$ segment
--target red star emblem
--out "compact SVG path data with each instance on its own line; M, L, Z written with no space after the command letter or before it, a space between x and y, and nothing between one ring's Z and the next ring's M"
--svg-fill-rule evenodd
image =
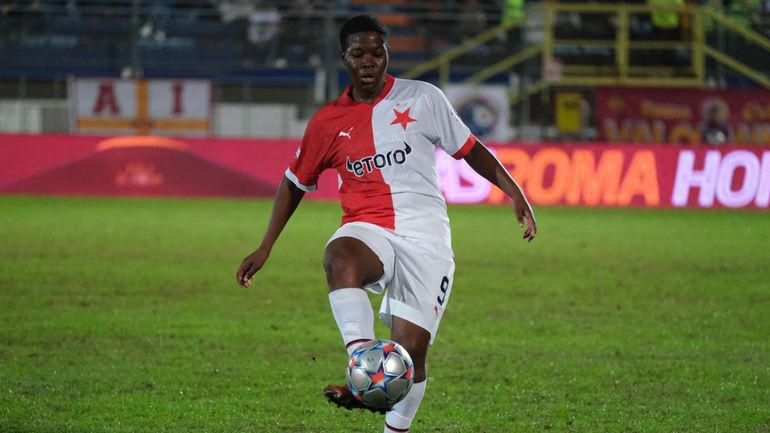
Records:
M395 109L393 109L395 115L395 119L391 123L391 125L399 124L406 130L408 123L414 122L417 120L409 116L410 111L410 107L405 110L406 111L400 112Z

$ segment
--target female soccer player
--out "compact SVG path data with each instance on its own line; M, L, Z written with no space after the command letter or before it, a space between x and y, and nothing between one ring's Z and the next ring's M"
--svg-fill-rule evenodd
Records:
M435 155L436 145L457 159L463 158L475 171L502 190L512 199L516 218L524 229L523 238L531 241L537 233L536 221L528 201L509 173L458 117L440 89L426 82L398 79L386 73L389 58L387 29L377 19L366 15L359 15L346 20L340 31L341 55L352 83L339 98L323 107L309 122L299 149L280 183L269 223L260 246L243 260L235 276L239 284L248 287L254 274L264 265L276 240L307 191L314 191L320 173L328 168L336 169L340 179L339 195L344 213L341 226L326 245L324 260L331 308L348 352L352 353L360 344L374 338L373 310L364 289L384 295L379 316L391 329L391 339L405 347L414 362L414 384L406 397L386 412L384 432L407 432L425 393L426 377L426 357L451 293L454 267L449 224L445 203L437 182ZM346 386L328 385L324 391L326 398L340 406L374 410L354 399Z

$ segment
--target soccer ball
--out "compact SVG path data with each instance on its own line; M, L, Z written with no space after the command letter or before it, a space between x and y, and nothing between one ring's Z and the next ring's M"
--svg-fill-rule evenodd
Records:
M358 347L350 356L347 368L347 379L348 385L354 397L369 406L376 408L389 408L405 397L412 386L414 371L413 363L409 354L401 345L389 340L372 340Z

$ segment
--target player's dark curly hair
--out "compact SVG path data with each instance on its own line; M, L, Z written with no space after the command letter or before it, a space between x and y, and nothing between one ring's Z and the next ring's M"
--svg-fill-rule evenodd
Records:
M345 21L341 27L339 36L341 52L344 53L348 47L348 37L352 34L356 33L373 31L379 33L382 37L386 44L387 43L389 34L388 30L383 23L373 16L362 14L351 17Z

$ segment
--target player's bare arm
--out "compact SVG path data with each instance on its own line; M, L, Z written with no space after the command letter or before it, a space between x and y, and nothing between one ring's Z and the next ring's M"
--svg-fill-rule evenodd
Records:
M537 233L537 224L531 207L522 190L505 168L493 154L478 140L464 159L480 175L499 188L512 199L517 220L520 226L525 228L522 238L531 241L534 239Z
M246 288L250 286L253 275L261 269L268 258L273 246L283 229L303 198L305 192L298 188L284 176L277 191L270 220L262 241L259 247L245 258L243 260L237 271L236 275L237 283Z

